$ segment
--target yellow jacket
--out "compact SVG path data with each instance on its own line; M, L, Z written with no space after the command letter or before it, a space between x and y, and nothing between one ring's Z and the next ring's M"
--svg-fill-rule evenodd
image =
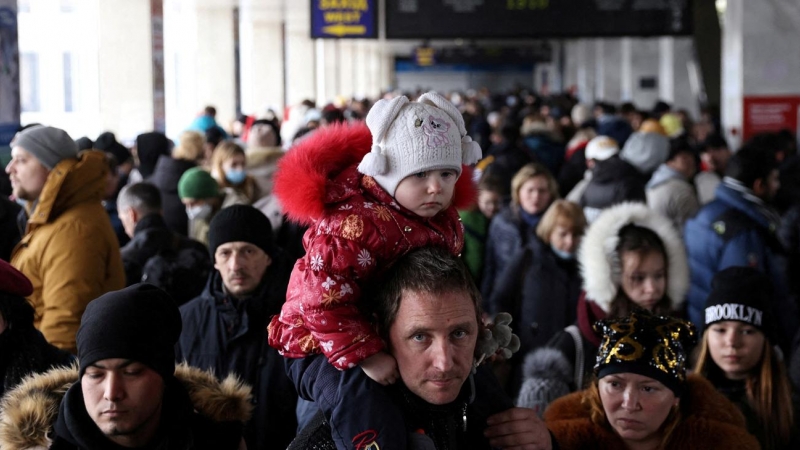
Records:
M125 277L117 240L106 212L101 204L108 169L102 151L81 152L78 159L67 159L57 164L49 174L37 203L30 215L25 235L13 251L11 264L25 274L33 284L34 292L28 299L35 309L35 325L49 342L62 349L76 353L76 335L83 312L90 301L109 291L121 289L125 286Z

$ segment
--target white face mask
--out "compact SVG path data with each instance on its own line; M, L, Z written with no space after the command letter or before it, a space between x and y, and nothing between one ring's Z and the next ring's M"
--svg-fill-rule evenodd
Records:
M212 208L210 204L204 204L186 208L187 215L190 220L201 219L201 220L206 219L210 216L212 212Z

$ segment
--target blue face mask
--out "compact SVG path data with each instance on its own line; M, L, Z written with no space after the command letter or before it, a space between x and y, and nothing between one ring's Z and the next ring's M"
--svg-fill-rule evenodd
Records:
M573 260L575 256L573 253L566 252L558 249L551 245L551 248L557 257L563 260Z
M224 171L227 181L235 185L242 183L245 179L247 175L244 170L234 169L228 169Z

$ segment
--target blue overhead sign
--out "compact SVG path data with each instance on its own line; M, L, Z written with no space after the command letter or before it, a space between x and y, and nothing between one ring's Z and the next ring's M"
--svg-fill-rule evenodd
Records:
M311 0L311 38L377 38L377 20L378 16L377 9L377 0Z

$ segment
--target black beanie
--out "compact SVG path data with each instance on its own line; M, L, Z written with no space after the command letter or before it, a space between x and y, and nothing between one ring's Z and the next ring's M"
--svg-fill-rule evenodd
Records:
M271 225L267 217L257 208L246 205L234 205L223 209L214 216L209 225L208 244L210 253L213 260L217 247L223 244L231 242L245 242L250 243L260 248L272 258L275 252L275 245Z
M707 299L705 307L705 326L707 327L715 322L733 320L749 324L757 328L774 341L775 324L772 319L771 306L773 291L770 278L765 274L753 268L747 267L729 267L716 274L712 280L710 293Z
M109 292L89 303L82 317L77 336L78 357L80 364L80 376L82 377L87 367L102 359L119 358L131 360L147 365L166 379L174 375L175 365L175 355L174 348L182 329L182 322L178 307L169 294L153 285L141 283L133 285L118 291Z

